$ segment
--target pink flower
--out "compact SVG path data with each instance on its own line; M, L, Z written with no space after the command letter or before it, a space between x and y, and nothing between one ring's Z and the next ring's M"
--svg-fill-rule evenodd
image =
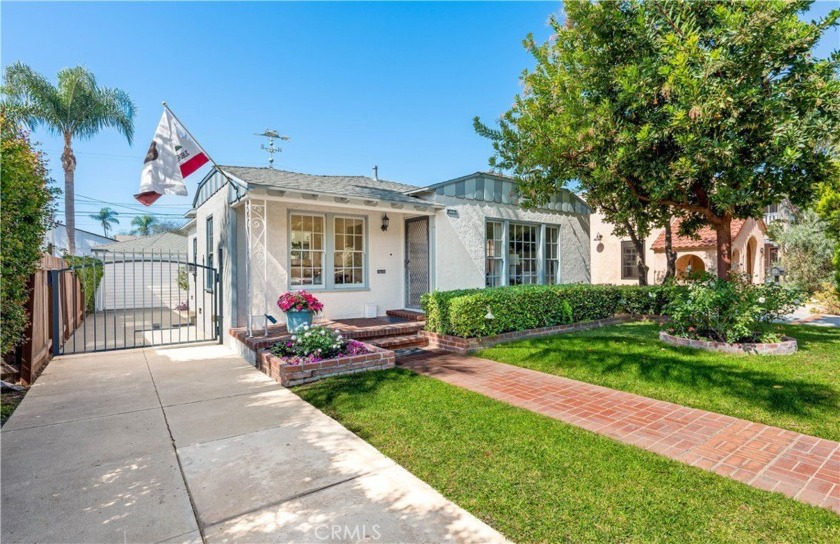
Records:
M689 332L694 332L695 330L695 328L690 326L688 329Z

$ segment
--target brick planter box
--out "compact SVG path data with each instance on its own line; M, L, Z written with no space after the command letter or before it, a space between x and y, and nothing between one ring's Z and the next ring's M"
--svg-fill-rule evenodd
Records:
M509 332L497 335L484 337L466 338L458 336L438 334L430 331L423 330L419 333L428 338L429 347L464 354L503 343L526 338L538 337L602 327L646 318L646 316L618 316L594 321L581 322L519 331ZM651 319L658 319L658 317L651 317Z
M787 355L795 353L798 348L797 340L785 336L782 341L777 343L737 343L731 344L723 342L719 342L703 340L691 339L670 335L664 331L660 331L659 336L660 340L672 346L687 347L704 350L735 354L741 353L769 355Z
M315 381L330 376L375 370L389 369L395 367L395 357L394 352L365 344L371 353L324 360L315 363L299 364L289 364L273 354L267 349L262 349L257 352L256 367L264 373L279 382L285 387L289 387Z

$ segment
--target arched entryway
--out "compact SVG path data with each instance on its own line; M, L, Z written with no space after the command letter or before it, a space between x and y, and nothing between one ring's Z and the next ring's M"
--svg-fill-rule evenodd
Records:
M755 266L757 243L755 237L750 237L747 243L746 250L746 256L745 271L749 278L749 282L754 282Z
M689 274L695 274L705 272L705 264L701 258L695 255L685 255L678 258L676 262L676 270L678 278L685 278L689 276Z

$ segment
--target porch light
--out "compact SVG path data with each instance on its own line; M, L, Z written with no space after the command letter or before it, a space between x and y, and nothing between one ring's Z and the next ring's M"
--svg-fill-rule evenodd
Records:
M382 222L381 229L383 232L387 230L389 226L389 222L390 222L389 218L386 213L382 218Z

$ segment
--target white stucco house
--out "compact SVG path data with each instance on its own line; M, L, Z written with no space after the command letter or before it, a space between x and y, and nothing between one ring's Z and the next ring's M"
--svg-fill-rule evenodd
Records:
M590 282L590 211L586 203L569 191L562 191L540 209L525 209L519 205L515 180L497 174L480 172L422 187L378 179L375 168L373 177L305 174L268 168L221 166L210 171L198 185L187 228L191 260L220 268L219 286L205 285L206 290L220 289L222 330L227 338L230 327L263 328L268 315L282 324L285 318L276 305L277 296L286 291L304 289L314 293L325 305L324 316L332 319L381 316L390 309L419 308L421 295L433 289L443 290L532 283Z
M44 235L43 243L45 252L55 257L63 257L68 251L68 243L66 226L61 223L56 223L53 227L47 230ZM76 228L75 235L76 255L81 256L91 256L94 248L101 245L115 243L115 239L80 229Z
M637 251L629 237L622 238L613 234L613 226L605 222L601 214L593 213L591 217L592 223L591 253L592 257L592 283L603 284L638 284ZM747 274L753 283L763 283L768 268L767 241L767 229L763 220L750 218L732 220L732 269ZM672 220L672 246L677 255L676 270L678 277L689 271L715 273L717 264L716 247L716 233L711 227L705 226L699 229L695 237L679 236L680 218ZM645 240L645 261L648 266L648 284L661 283L666 273L665 238L664 229L655 229Z

